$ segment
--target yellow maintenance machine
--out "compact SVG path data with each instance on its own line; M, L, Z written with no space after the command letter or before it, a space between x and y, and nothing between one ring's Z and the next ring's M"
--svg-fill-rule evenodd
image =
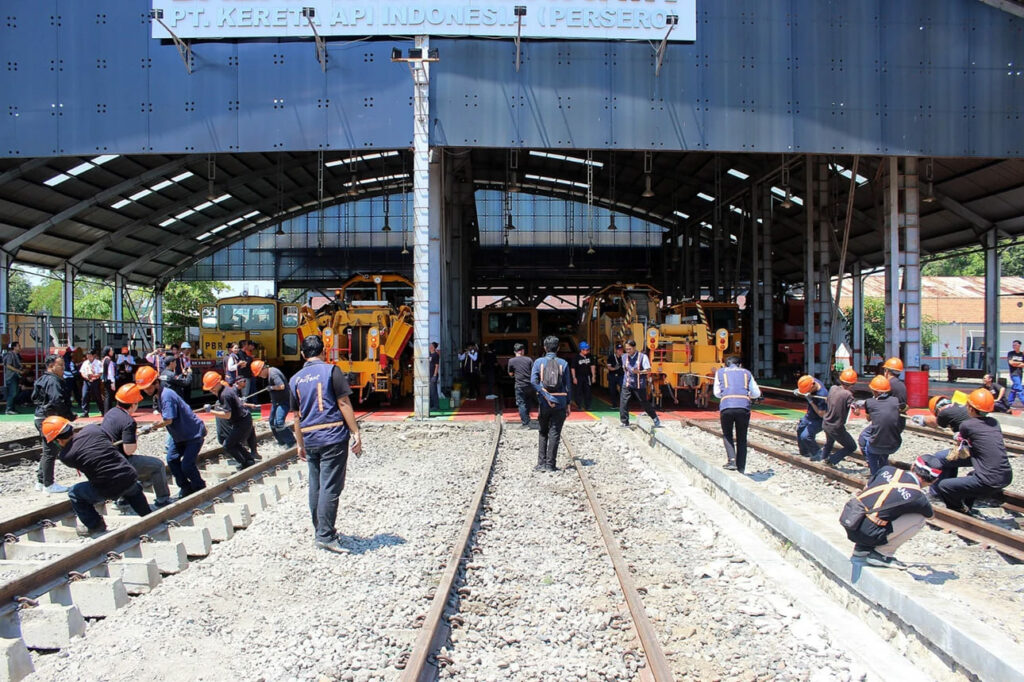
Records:
M724 354L729 351L731 340L727 329L710 330L706 322L672 313L666 319L661 309L661 293L653 287L645 284L616 284L604 288L585 299L582 310L583 317L578 328L579 340L587 340L595 349L600 369L599 384L608 386L606 360L616 345L632 339L648 353L652 367L648 389L654 402L660 405L666 392L678 405L680 393L691 394L695 405L703 409L709 406L715 371L722 366Z
M320 333L325 344L325 358L336 365L348 375L350 384L360 403L373 396L389 401L412 394L411 358L402 358L413 332L412 309L402 302L406 297L399 292L408 288L410 296L413 285L406 277L393 274L360 275L352 277L335 291L336 298L315 311L305 305L300 312L301 322L299 329L300 338Z

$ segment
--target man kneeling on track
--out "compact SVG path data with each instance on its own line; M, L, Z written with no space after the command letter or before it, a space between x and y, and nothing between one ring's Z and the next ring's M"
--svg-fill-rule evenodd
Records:
M858 441L873 477L888 463L888 456L896 452L902 446L901 427L902 419L898 400L889 394L890 382L885 376L877 375L868 383L874 397L863 402L869 424L862 432Z
M162 421L155 424L153 428L166 427L170 438L167 445L167 462L180 489L179 498L185 497L207 486L201 476L197 464L198 455L206 437L206 427L177 392L170 390L161 390L156 399L159 403ZM160 386L159 375L153 367L145 366L137 370L134 377L137 387L146 395L154 395Z
M999 423L987 414L994 409L994 401L990 392L983 388L974 390L968 397L967 410L970 418L960 424L956 448L936 454L943 459L941 474L931 488L949 509L969 514L976 499L988 495L997 495L1012 482L1012 473ZM974 470L963 477L957 477L957 468L971 466Z
M95 505L106 500L126 499L133 510L141 517L151 512L135 471L126 459L115 447L99 425L89 425L75 434L68 419L56 415L45 418L42 429L46 442L56 442L61 448L59 458L62 463L84 473L88 481L75 484L68 492L72 507L81 523L77 528L78 536L87 537L107 530L105 522L95 509Z
M850 410L854 403L855 399L850 389L857 381L857 374L851 367L842 371L839 378L840 383L830 387L826 404L826 410L823 420L823 428L826 434L826 442L820 457L833 466L857 450L857 443L847 430L846 425ZM841 448L833 457L832 450L834 443L839 443Z
M823 428L823 421L828 393L819 381L809 375L805 375L799 378L794 394L805 399L808 406L805 414L797 425L798 444L801 455L816 461L821 460L821 448L817 445L816 436Z
M921 487L934 481L940 474L942 462L936 455L923 455L916 460L909 471L904 471L892 466L884 466L875 474L862 492L856 496L863 503L866 513L862 521L854 528L847 528L847 537L856 544L852 556L862 558L869 566L906 568L905 564L894 557L896 550L922 528L926 519L933 516L933 508Z
M962 423L970 418L967 407L953 403L948 397L940 395L932 397L929 401L929 409L932 414L926 415L916 415L911 418L914 423L920 426L928 426L939 429L949 428L954 434L958 432Z
M141 481L152 484L156 498L153 506L160 508L171 503L170 492L167 481L165 464L161 459L137 454L137 425L134 415L143 396L141 392L134 383L128 383L121 386L115 394L116 406L105 414L101 425L102 430L128 460ZM131 504L124 499L119 499L116 504L123 510ZM149 433L152 429L151 424L142 428L142 434Z
M255 464L252 453L246 447L249 443L249 438L253 428L251 417L236 389L224 382L220 374L214 371L207 371L203 377L203 389L215 395L218 399L218 403L210 407L209 412L219 420L223 420L227 426L226 436L223 444L225 452L235 459L242 468Z

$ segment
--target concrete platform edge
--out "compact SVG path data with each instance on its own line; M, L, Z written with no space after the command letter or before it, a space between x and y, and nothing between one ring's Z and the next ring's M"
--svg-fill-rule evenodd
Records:
M851 562L848 548L841 550L750 490L741 485L727 472L714 466L685 447L664 430L652 430L649 420L641 420L638 426L656 442L678 456L728 494L740 505L775 531L802 549L805 555L860 596L892 613L968 671L982 679L1024 682L1024 656L1011 640L977 621L969 623L971 634L953 625L946 617L887 581L873 569L865 569Z

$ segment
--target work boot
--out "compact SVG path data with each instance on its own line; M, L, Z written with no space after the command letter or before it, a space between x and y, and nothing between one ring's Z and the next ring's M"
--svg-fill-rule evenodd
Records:
M738 470L734 461L730 460L725 464L723 468L726 470L733 471Z
M891 556L886 556L872 550L867 555L864 562L870 566L888 568L894 568L902 570L906 569L907 565Z
M107 532L108 529L105 523L101 521L101 525L94 528L90 528L79 522L76 525L76 534L81 538L95 537L100 534Z
M337 537L328 542L316 541L315 543L316 547L327 551L339 554L349 554L351 553L349 549L340 544L339 540Z
M157 509L167 506L173 503L175 501L170 497L164 497L162 498L157 498L154 500L153 507Z

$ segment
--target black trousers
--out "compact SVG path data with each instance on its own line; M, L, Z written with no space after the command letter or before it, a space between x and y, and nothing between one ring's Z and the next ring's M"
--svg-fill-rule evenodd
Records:
M553 407L541 397L538 417L539 429L538 466L555 469L562 428L567 416L567 408L560 406Z
M246 446L251 446L251 437L253 433L253 428L251 420L243 420L235 424L228 423L225 441L223 446L226 453L233 458L242 466L248 466L254 463L253 456Z
M951 462L945 459L949 450L935 454L943 460L942 472L932 488L948 508L958 510L964 505L969 511L978 497L993 497L1003 489L987 485L980 481L973 470L963 477L958 477L958 469L973 466L971 459L959 460Z
M589 380L579 380L573 387L573 394L574 401L581 409L586 411L590 410L592 398L591 384Z
M750 410L738 406L737 408L728 408L720 411L720 421L728 463L734 464L739 472L744 472L747 452L747 435L750 418Z
M623 386L620 393L620 420L624 425L629 425L629 417L628 406L631 398L635 398L640 404L645 413L653 420L657 419L657 414L651 403L647 400L644 389Z

